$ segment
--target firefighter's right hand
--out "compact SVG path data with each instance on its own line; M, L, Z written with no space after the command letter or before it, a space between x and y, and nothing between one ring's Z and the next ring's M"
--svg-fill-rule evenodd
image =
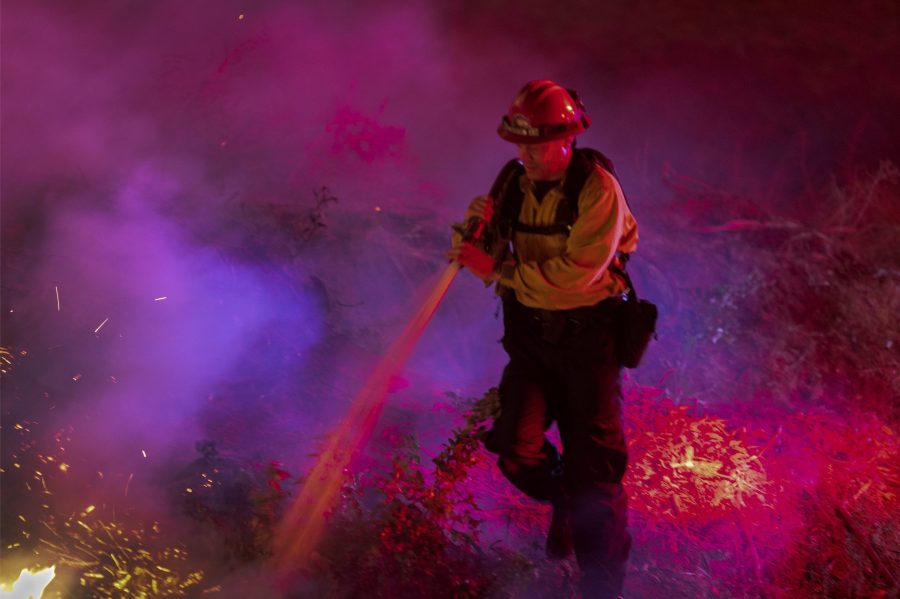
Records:
M474 217L482 220L486 223L490 223L494 213L494 206L493 199L487 195L481 195L472 200L465 214L465 223L469 223Z
M491 284L499 279L499 273L495 271L496 264L494 258L472 243L467 242L463 242L449 251L447 255L450 259L458 263L463 266L468 267L470 271L487 284Z

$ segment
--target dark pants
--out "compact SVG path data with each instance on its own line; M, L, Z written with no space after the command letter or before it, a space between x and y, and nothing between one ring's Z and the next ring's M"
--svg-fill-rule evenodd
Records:
M562 311L541 311L528 309L509 297L504 303L504 347L510 358L500 382L501 414L486 438L486 448L499 455L499 468L518 489L535 499L553 501L555 509L562 505L570 510L575 554L584 575L582 586L586 597L614 597L621 591L631 540L627 530L627 501L621 483L627 464L627 451L623 432L620 369L616 356L613 326L619 302L611 299L590 308ZM554 420L557 424L563 447L562 458L544 435Z

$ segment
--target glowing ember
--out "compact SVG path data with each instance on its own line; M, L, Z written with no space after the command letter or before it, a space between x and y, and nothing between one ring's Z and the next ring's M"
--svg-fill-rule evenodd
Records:
M26 569L21 571L18 578L11 586L0 584L0 598L5 597L12 599L40 599L44 591L55 576L55 565L51 567L34 571Z
M10 349L6 347L0 346L0 376L9 374L10 373L15 361L15 357ZM25 355L24 350L21 355Z

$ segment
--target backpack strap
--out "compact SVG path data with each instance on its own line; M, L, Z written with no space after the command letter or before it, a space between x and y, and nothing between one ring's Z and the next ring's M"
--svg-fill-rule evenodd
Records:
M598 165L616 178L613 162L600 151L589 148L576 148L565 177L562 200L557 207L555 222L551 225L527 225L518 222L524 195L518 182L521 175L525 173L522 163L516 159L510 160L501 170L494 182L490 194L499 205L496 210L492 221L493 241L486 247L490 252L490 245L499 241L506 243L512 240L513 232L518 231L528 233L552 235L559 234L568 235L578 215L578 200L585 183ZM617 251L615 261L609 265L608 270L622 278L627 286L628 301L638 301L638 296L626 268L629 255Z
M600 151L589 148L576 148L566 174L565 182L563 186L563 200L557 209L556 223L566 221L573 224L578 214L578 198L588 179L598 165L615 177L615 172L611 160Z
M516 158L508 162L499 173L491 189L490 194L494 201L500 203L496 207L493 219L493 229L501 239L511 239L514 228L518 220L524 198L524 195L519 184L519 179L525 172L522 162Z
M490 222L484 230L481 241L483 249L496 257L501 255L508 249L512 234L512 223L518 216L524 197L518 183L519 177L525 173L522 163L517 159L512 159L505 164L496 177L491 187L488 195L494 202L495 211Z
M494 230L503 238L511 239L514 232L549 235L568 235L578 215L578 198L587 180L598 164L603 168L615 176L612 161L601 152L588 148L576 148L568 168L563 189L563 198L557 207L553 225L529 225L518 222L524 195L518 183L518 178L525 173L521 161L515 159L508 162L499 173L491 189L491 196L500 202L499 208L495 214Z

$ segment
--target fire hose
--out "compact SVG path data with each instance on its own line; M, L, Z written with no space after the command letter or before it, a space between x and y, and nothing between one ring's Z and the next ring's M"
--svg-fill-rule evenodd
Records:
M325 515L336 506L340 490L354 455L364 447L377 422L392 379L402 368L461 268L460 264L454 261L448 265L423 304L389 348L352 403L350 409L330 436L305 480L298 495L292 502L275 534L273 563L282 581L306 568L326 525ZM483 219L473 218L467 224L463 240L476 242L482 238L485 226Z

